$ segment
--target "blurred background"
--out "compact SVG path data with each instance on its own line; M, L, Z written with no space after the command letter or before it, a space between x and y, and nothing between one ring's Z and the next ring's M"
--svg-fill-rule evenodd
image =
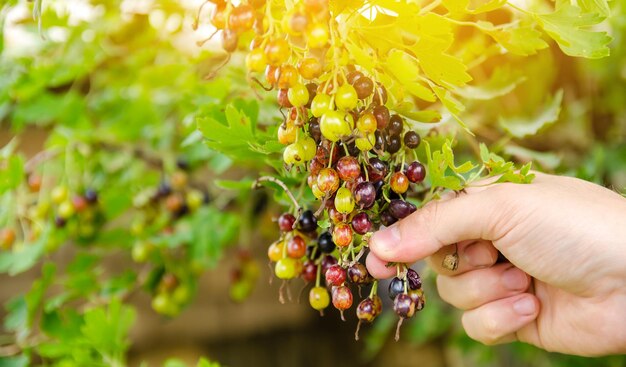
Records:
M425 279L427 303L423 312L405 324L401 340L394 343L395 315L387 314L361 329L362 339L355 342L356 317L351 314L344 323L334 309L321 317L309 307L300 282L291 285L294 302L282 305L278 301L278 282L268 283L271 273L266 264L266 248L277 237L273 220L281 213L269 190L248 192L249 183L263 171L257 160L234 160L206 148L195 130L195 116L201 112L220 111L229 103L256 101L259 126L270 126L280 119L273 97L250 85L243 68L243 55L233 54L227 67L218 40L196 45L214 31L206 21L193 31L194 16L203 1L169 1L53 0L29 2L10 1L3 5L0 44L0 142L4 157L19 153L29 162L41 152L61 148L63 158L78 162L73 168L62 160L53 160L39 171L58 179L57 168L70 177L96 171L89 179L96 186L110 183L97 174L105 172L119 180L111 186L101 188L107 213L119 213L132 206L144 187L157 185L163 175L126 160L135 146L158 157L167 172L175 171L177 157L183 156L194 169L194 177L212 197L214 207L196 220L214 233L203 244L202 273L189 282L197 296L171 318L156 313L150 292L125 292L125 301L137 309L135 320L129 330L128 365L158 366L173 358L191 366L202 356L226 366L559 366L626 366L625 356L590 359L548 353L520 343L488 348L470 340L460 327L460 313L439 301L429 269L415 265ZM619 190L626 188L626 9L622 0L613 0L613 16L603 25L612 34L611 57L595 61L565 57L554 45L528 58L509 59L510 72L525 76L515 91L502 97L468 104L467 122L480 139L517 162L533 161L543 171L574 175ZM71 269L76 263L89 264L81 255L89 248L66 246L28 256L23 254L0 257L0 302L9 304L3 312L4 335L16 330L16 296L29 290L45 270L36 264L42 257L69 269L66 277L86 290L108 274L124 273L128 269L139 275L143 269L135 255L137 236L131 231L97 239L107 253L97 267L97 274L81 283ZM564 92L555 117L521 132L500 116L503 109L512 115L531 115L544 105L550 108L549 96L561 88ZM5 347L6 357L0 357L0 366L17 366L22 362ZM1 218L11 218L11 199L3 195ZM180 262L176 271L186 275L196 263ZM466 142L454 149L460 156L472 154ZM67 234L53 235L49 241L62 244ZM206 18L211 11L210 3L201 14ZM134 220L134 213L118 220ZM107 146L102 152L88 148ZM78 273L91 271L86 264Z

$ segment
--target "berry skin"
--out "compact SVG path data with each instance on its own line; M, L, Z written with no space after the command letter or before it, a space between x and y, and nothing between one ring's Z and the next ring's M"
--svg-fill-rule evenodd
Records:
M299 236L295 236L287 242L287 255L292 258L299 259L306 255L306 242Z
M424 308L425 304L425 298L424 293L422 289L417 289L415 290L409 290L408 294L414 302L416 311L420 311Z
M292 231L294 223L295 223L296 219L292 214L288 213L283 213L278 219L278 223L279 229L283 232L288 232Z
M397 220L390 212L389 210L386 210L381 213L380 212L380 217L379 217L382 224L386 227L388 227L395 223Z
M354 200L352 194L349 189L343 187L338 189L334 201L335 207L339 212L343 214L347 214L351 213L354 209L355 205Z
M222 46L225 51L229 53L233 52L237 49L239 38L236 32L230 29L226 29L222 31Z
M316 310L320 311L326 308L330 303L330 298L327 289L324 287L319 286L311 289L309 295L309 302L312 308L316 309Z
M344 286L340 286L332 289L332 300L333 306L337 309L341 311L345 310L351 307L353 302L353 296L351 291L349 287Z
M328 30L326 26L320 22L312 25L309 29L306 35L307 37L307 43L310 48L321 48L327 45L329 40L329 34Z
M283 159L285 164L289 165L301 163L304 163L304 157L305 153L302 144L298 142L296 142L289 145L284 149L283 154Z
M367 214L363 212L358 214L353 217L351 222L354 230L357 234L362 235L366 234L366 233L371 231L372 227L372 223Z
M346 110L351 110L357 107L358 102L358 98L357 93L354 87L349 84L345 84L340 86L337 91L335 95L335 103L339 109Z
M246 4L242 4L232 9L228 20L228 24L229 28L238 33L244 32L252 28L255 20L254 11L251 5Z
M341 224L336 225L333 231L332 237L335 244L339 247L346 247L352 243L353 235L352 229L349 224L343 223L339 223Z
M278 66L286 62L289 57L291 53L290 47L286 40L282 39L275 39L268 42L264 50L265 54L268 64L274 66Z
M408 189L409 185L409 181L405 174L401 172L395 172L392 176L390 180L390 186L392 190L398 194L402 194L406 192Z
M386 106L380 105L380 106L376 106L373 110L373 115L375 116L377 123L377 127L380 131L381 130L385 129L388 124L390 119L390 115L389 111Z
M415 311L415 304L411 298L408 294L398 294L394 300L394 311L399 317L404 318L410 318L414 315Z
M52 190L51 194L51 198L52 202L56 204L60 204L68 198L68 189L64 186L57 186Z
M283 241L278 241L271 244L268 248L268 259L271 261L276 262L283 258L283 249L285 245Z
M356 125L357 129L361 132L365 134L374 133L377 128L377 122L376 118L373 114L368 112L369 113L363 113L358 119Z
M303 149L303 157L304 161L311 161L315 156L317 147L315 141L310 137L306 137L303 139L301 139L300 143Z
M245 62L247 70L251 72L263 72L267 66L267 62L263 50L259 48L255 48L249 52L246 56Z
M307 260L303 265L303 269L301 275L302 279L306 282L312 282L316 280L318 266L311 260Z
M374 89L374 85L371 79L364 76L359 78L352 83L357 93L358 99L362 100L368 97L372 94Z
M417 207L411 203L401 200L397 199L393 199L390 203L388 208L389 212L394 218L398 219L402 219L406 217L415 211Z
M191 211L198 209L203 204L204 200L204 193L199 190L194 189L187 192L185 200L188 207Z
M408 131L404 136L404 143L408 148L413 149L417 148L419 145L421 141L420 135L413 131Z
M321 261L322 270L322 274L325 274L328 269L333 265L337 264L338 262L336 258L330 255L327 255L323 257Z
M331 168L324 168L319 172L317 181L318 189L326 194L330 194L334 193L338 189L340 181L339 175L335 169Z
M39 192L41 188L42 184L42 178L40 175L36 174L31 174L29 175L28 176L27 181L29 188L31 192Z
M150 254L152 250L152 244L148 242L144 241L138 241L133 244L131 255L134 262L139 263L143 263L147 261Z
M370 298L366 298L359 303L357 307L356 313L359 320L364 322L371 323L375 319L378 314L376 310L376 305L374 301Z
M277 261L274 268L275 274L279 279L292 279L298 275L297 270L298 265L297 264L298 261L292 258L286 257L288 258L282 258Z
M72 197L72 205L75 211L75 212L79 213L84 211L88 206L89 204L87 200L82 196L81 196L76 195Z
M290 144L295 142L297 136L297 132L298 128L296 126L292 121L289 121L280 125L278 129L278 139L281 144L286 145Z
M407 271L407 279L409 287L412 290L416 290L421 289L422 283L421 277L419 275L415 270L409 268Z
M64 201L59 205L58 212L59 217L66 219L67 219L74 215L75 214L75 210L73 205L72 202L68 201Z
M332 253L336 247L336 246L332 239L332 235L328 232L324 232L319 236L318 241L318 246L320 250L321 251L325 253Z
M277 94L277 101L280 107L289 108L293 107L293 106L289 100L288 95L288 90L286 89L278 89Z
M395 300L398 295L404 293L404 281L398 277L394 277L391 281L389 285L388 292L389 297L391 300Z
M295 107L301 107L305 105L309 100L309 94L308 90L304 84L298 83L291 87L288 91L288 98L291 104Z
M276 70L277 72L278 67L271 65L267 65L265 69L264 75L266 80L271 87L275 87L277 83Z
M364 284L368 283L371 279L366 267L360 263L356 263L347 269L347 274L348 278L352 283L357 284Z
M294 86L298 83L298 73L295 67L289 64L285 64L276 70L277 76L277 82L278 88L283 89L288 89ZM308 94L305 100L308 101ZM301 104L304 105L304 103Z
M337 171L341 180L350 182L356 180L360 176L361 172L360 166L358 161L355 157L351 156L346 156L339 159L336 166Z
M368 151L374 148L376 139L374 133L370 133L366 135L366 136L358 138L355 140L356 146L360 151Z
M304 232L312 232L316 230L317 230L317 220L314 214L311 210L305 210L301 215L298 221L298 227Z
M383 179L387 174L388 170L387 166L383 161L378 158L371 158L369 161L368 174L370 181L378 181Z
M346 270L342 268L339 264L334 264L327 269L325 273L325 278L327 286L340 286L346 281L347 277Z
M299 60L298 66L298 70L300 74L304 79L308 80L312 80L318 78L322 73L323 69L322 65L317 58L309 57Z
M319 119L315 117L311 117L309 120L308 127L308 131L311 138L313 138L316 143L319 143L322 137L321 132L319 125Z
M318 93L313 99L311 106L311 112L313 116L318 118L320 117L333 108L331 104L331 99L330 95Z
M218 4L213 10L213 11L210 17L211 24L217 29L224 29L226 26L226 4Z
M394 154L398 152L401 148L402 144L401 140L399 136L393 136L389 137L389 142L387 145L386 149L390 154Z
M399 136L402 132L404 123L402 118L399 114L395 114L390 117L389 125L387 128L389 135L394 136Z
M373 206L376 198L376 190L374 186L371 182L361 182L355 187L354 191L354 195L356 204L362 209L368 209Z
M353 119L351 115L336 111L331 111L329 110L320 117L320 128L323 136L327 139L333 142L338 141L341 137L350 135L353 127Z
M414 183L418 183L422 182L425 178L426 174L426 168L419 162L415 161L410 164L406 170L406 175L409 180L410 181Z

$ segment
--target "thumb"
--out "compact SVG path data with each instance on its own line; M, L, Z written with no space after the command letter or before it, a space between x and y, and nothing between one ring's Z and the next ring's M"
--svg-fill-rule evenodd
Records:
M505 204L506 196L506 184L500 184L492 187L463 194L449 200L435 201L429 203L409 216L399 221L393 225L377 232L371 238L369 244L370 249L380 260L396 262L413 262L429 256L433 254L443 247L465 240L474 240L481 239L495 241L504 236L508 231L511 225L507 219L513 211L511 207Z

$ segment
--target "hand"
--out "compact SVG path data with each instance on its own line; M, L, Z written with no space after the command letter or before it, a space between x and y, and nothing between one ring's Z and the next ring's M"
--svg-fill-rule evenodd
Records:
M470 337L486 344L496 344L519 340L550 351L581 355L600 355L626 353L626 199L607 189L578 179L538 174L533 183L525 185L506 183L470 188L459 196L430 203L403 220L374 234L371 239L367 266L373 276L380 278L393 276L396 269L384 267L389 262L412 262L426 258L437 273L437 288L443 300L465 311L462 318L463 326ZM459 264L457 271L446 270L441 266L444 255L454 253L454 243L458 244ZM496 264L498 250L511 262Z

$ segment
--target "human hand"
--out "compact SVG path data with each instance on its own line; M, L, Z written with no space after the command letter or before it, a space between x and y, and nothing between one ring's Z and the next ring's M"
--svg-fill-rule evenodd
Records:
M371 239L367 266L373 277L384 278L395 275L395 269L384 266L389 262L411 263L425 258L438 274L437 285L441 298L452 305L465 311L462 318L463 326L470 337L486 344L496 344L519 340L550 351L581 355L600 355L626 353L626 199L603 187L574 178L537 174L533 183L525 185L505 183L469 188L465 194L431 203L390 227L375 233ZM454 253L454 243L458 245L459 263L457 271L446 270L441 264L446 254ZM496 264L498 250L511 262Z

